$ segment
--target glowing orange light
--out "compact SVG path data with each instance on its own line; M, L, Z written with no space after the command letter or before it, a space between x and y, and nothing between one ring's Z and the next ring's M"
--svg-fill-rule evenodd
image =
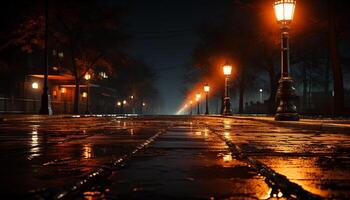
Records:
M33 90L34 89L38 89L39 87L38 83L37 82L33 82L32 85Z
M201 97L201 95L202 94L198 93L196 95L196 101L199 101Z
M61 88L61 92L62 94L66 93L66 88Z
M85 92L83 92L82 95L82 97L86 98L87 97L87 93Z
M224 65L223 68L224 75L228 76L231 75L232 70L232 66L230 65Z
M84 77L86 81L87 80L90 80L91 76L90 74L86 73Z
M204 89L204 90L207 94L210 90L210 86L207 84L205 84Z
M295 0L276 0L274 4L274 8L277 21L280 23L288 23L292 21L294 14L296 2Z

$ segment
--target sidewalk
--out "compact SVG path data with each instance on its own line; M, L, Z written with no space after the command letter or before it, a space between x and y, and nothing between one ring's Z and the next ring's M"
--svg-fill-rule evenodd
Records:
M267 117L247 116L230 116L230 118L240 119L251 120L267 123L275 125L289 127L307 129L315 130L320 131L326 131L343 133L350 134L350 120L343 120L335 119L337 120L327 119L302 119L299 121L276 121L275 122L274 117Z
M229 152L226 145L212 134L202 129L183 126L171 128L164 134L149 148L144 152L139 155L124 168L117 172L116 176L112 177L112 183L106 196L107 198L136 199L212 199L216 198L253 199L264 199L269 197L270 193L270 189L265 180L265 179L244 162L234 159Z

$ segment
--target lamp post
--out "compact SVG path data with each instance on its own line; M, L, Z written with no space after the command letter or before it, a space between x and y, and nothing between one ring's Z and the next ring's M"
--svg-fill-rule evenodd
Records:
M263 89L259 89L259 95L260 99L259 97L260 103L263 103Z
M122 110L122 114L125 114L124 107L126 106L127 102L128 101L124 100L122 102L122 108L121 106Z
M196 94L197 110L197 115L200 115L200 108L199 101L201 97L201 94L199 93Z
M91 75L87 73L86 73L84 77L84 78L87 82L87 87L86 102L86 114L91 114L90 111L89 107L90 91L90 82L89 80L91 79Z
M63 101L64 107L64 114L67 114L66 97L65 96L66 92L66 88L62 87L61 90L61 96Z
M206 107L205 114L208 115L209 113L208 97L208 94L210 90L210 86L207 84L205 84L204 87L204 91L206 95Z
M193 101L188 102L190 103L190 115L192 115L193 114L192 109L192 107Z
M297 112L296 107L293 102L293 98L295 97L295 89L293 86L293 80L289 74L289 25L292 21L294 13L296 2L295 0L276 0L274 4L274 8L277 21L281 26L281 77L279 81L279 86L277 92L278 107L276 111L275 120L280 121L299 121L299 116Z
M144 102L142 102L141 113L142 115L144 111L144 107L145 108L147 104Z
M44 41L45 51L45 56L44 54L45 64L44 79L43 92L41 98L41 106L39 112L39 114L46 115L52 115L51 101L49 92L48 91L48 68L49 70L48 61L48 0L45 0L45 30L44 37L45 43Z
M132 114L135 114L135 108L134 97L132 94L130 97L130 102L131 110Z
M121 110L122 102L118 101L117 102L117 106L118 108L117 113L120 114L121 114Z
M224 107L223 114L226 115L230 115L232 114L231 109L229 93L229 83L228 85L230 74L231 76L232 66L228 65L224 65L223 67L223 71L225 76L225 92L224 103Z

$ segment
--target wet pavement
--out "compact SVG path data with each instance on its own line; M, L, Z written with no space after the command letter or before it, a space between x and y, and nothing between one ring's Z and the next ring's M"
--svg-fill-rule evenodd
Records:
M170 116L148 117L119 117L115 116L105 117L53 117L45 118L33 116L24 118L14 117L0 123L0 161L2 165L0 173L0 192L3 197L30 198L55 198L59 197L82 199L225 199L350 199L350 134L283 127L251 120L213 117L181 117ZM84 183L90 175L102 170L109 173L100 173L99 179L91 179L90 184L78 187L77 183ZM74 193L69 193L69 188L75 188Z

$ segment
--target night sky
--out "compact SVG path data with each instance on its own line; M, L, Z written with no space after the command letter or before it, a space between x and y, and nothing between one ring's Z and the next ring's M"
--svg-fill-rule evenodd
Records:
M196 30L198 26L205 21L212 20L218 20L226 13L226 9L229 9L229 0L222 0L218 1L206 0L169 1L161 0L149 0L145 1L132 1L132 3L128 3L129 12L126 16L126 23L127 29L133 38L127 52L132 55L143 60L155 68L158 76L157 86L164 103L162 113L167 114L174 114L183 100L184 95L182 91L184 87L183 79L186 66L190 65L192 50L198 40Z

